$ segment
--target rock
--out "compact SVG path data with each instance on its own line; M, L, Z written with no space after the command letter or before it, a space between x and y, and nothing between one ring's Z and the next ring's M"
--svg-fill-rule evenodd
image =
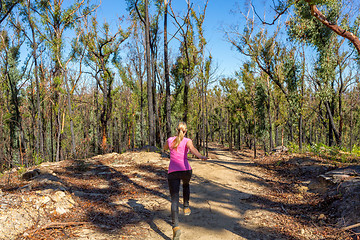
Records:
M360 176L360 166L356 165L352 166L350 166L343 168L339 168L332 171L326 173L327 176L342 175L356 176Z
M40 171L39 169L34 169L34 170L26 172L21 176L22 179L28 181L33 179L42 173Z
M284 146L279 146L277 147L273 149L272 148L272 152L278 153L283 152L288 152L288 148L287 148Z
M357 223L360 216L360 176L360 166L356 165L354 166L350 166L345 168L341 168L328 172L321 176L322 179L332 184L329 188L329 190L326 194L326 198L332 200L329 208L335 219L336 217L338 226L343 227L345 223L345 225L349 225ZM351 230L357 233L360 233L360 229L353 229Z
M55 202L59 202L66 196L65 192L61 191L56 191L51 197L51 199Z
M320 179L324 181L328 182L332 184L337 184L358 176L360 176L360 166L351 166L344 168L340 168L327 172L326 173L319 176Z
M76 203L73 199L70 194L66 194L65 192L61 191L57 191L51 196L51 200L56 204L54 204L55 210L56 213L61 215L62 214L69 212L71 208L73 208Z
M34 205L36 209L39 209L50 202L51 200L51 198L47 196L42 196L44 197L39 198Z

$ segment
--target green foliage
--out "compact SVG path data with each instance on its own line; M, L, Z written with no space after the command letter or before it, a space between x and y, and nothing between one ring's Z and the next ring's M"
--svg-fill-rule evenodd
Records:
M347 149L341 148L337 146L328 146L324 144L320 143L317 144L309 145L308 144L305 148L307 151L317 155L324 158L334 161L345 163L351 162L355 160L360 158L360 150L355 144L351 153L347 152ZM289 147L289 149L295 148L293 152L297 152L296 150L296 145L292 143L291 143Z
M291 40L303 42L318 47L322 45L325 46L327 41L329 41L330 37L335 34L333 31L325 26L312 15L308 3L304 1L298 1L294 6L294 14L287 23L288 29L288 33ZM331 22L337 22L339 16L339 12L341 8L341 1L320 1L315 4L320 4L319 8L327 18Z
M352 154L357 157L360 157L360 146L359 146L355 144L352 148L351 153Z
M45 162L45 158L44 160L42 157L35 153L33 153L33 160L35 165L39 165L44 162Z
M297 143L293 142L289 142L289 145L287 146L289 150L290 153L299 153L299 145Z
M28 169L24 166L26 165L16 164L18 166L17 171L19 176L20 175L24 174L27 170Z

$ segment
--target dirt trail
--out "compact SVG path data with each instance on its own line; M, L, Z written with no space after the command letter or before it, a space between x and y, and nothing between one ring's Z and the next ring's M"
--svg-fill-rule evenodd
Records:
M170 211L170 198L166 178L169 159L155 148L145 148L120 154L112 153L96 156L82 160L66 160L61 162L43 163L29 170L21 176L15 168L0 177L0 239L65 239L70 240L153 239L168 240L172 238ZM353 239L336 226L336 221L341 215L333 215L333 201L339 206L345 205L356 214L357 205L348 205L349 200L356 199L357 195L349 195L348 201L336 202L339 191L337 185L333 185L332 199L326 199L315 191L321 183L313 180L320 174L327 172L333 167L322 160L306 156L274 155L254 162L251 151L247 150L230 152L221 146L211 145L209 161L191 160L193 171L190 204L192 211L190 216L180 215L180 224L183 240L240 239L260 240L275 239ZM354 182L342 183L344 193L353 193L356 187L357 175L346 177ZM28 179L24 179L25 174L38 173ZM354 213L354 221L346 224L350 225L357 222L358 216ZM349 184L354 187L349 190L345 189ZM341 176L345 176L340 168Z
M264 170L256 167L252 162L250 156L245 155L236 155L228 151L221 148L214 147L210 149L210 159L206 162L198 160L192 160L193 176L191 183L191 190L190 205L193 213L189 216L180 215L180 226L182 230L181 239L207 239L285 239L283 237L270 232L267 228L272 218L272 214L271 210L263 209L256 201L256 196L266 191L266 179L268 179ZM171 239L172 235L172 231L170 223L170 202L167 202L164 210L155 215L154 219L149 225L149 235L147 239Z

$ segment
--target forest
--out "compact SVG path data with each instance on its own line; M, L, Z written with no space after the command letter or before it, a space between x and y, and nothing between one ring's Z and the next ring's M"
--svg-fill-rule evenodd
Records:
M178 10L172 1L126 0L127 9L121 9L125 16L116 20L116 27L98 18L97 11L102 2L79 0L0 0L0 172L16 166L28 167L47 161L53 162L69 159L81 159L100 154L112 152L122 153L127 150L151 146L162 147L166 139L174 134L178 121L186 121L189 129L188 135L205 155L209 142L218 142L232 149L250 148L267 154L278 146L286 146L292 151L317 151L322 148L360 155L359 62L360 47L359 34L359 2L350 0L306 0L268 1L273 14L265 17L250 1L239 1L233 25L223 27L224 43L232 46L239 58L239 68L230 76L221 75L217 70L217 61L208 49L204 23L207 19L207 8L213 1L186 1L185 8Z

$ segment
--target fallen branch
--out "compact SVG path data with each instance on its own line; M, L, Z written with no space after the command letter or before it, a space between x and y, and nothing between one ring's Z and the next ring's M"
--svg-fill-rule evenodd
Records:
M342 230L348 230L353 228L360 227L360 223L356 223L358 224L355 224L345 227L342 228Z
M281 207L284 212L288 215L289 215L288 211L284 208L283 204L281 204Z
M26 233L31 234L40 231L53 228L62 228L71 226L86 225L90 223L88 222L63 222L65 223L59 222L53 222L38 228L30 230L27 230L22 234Z

